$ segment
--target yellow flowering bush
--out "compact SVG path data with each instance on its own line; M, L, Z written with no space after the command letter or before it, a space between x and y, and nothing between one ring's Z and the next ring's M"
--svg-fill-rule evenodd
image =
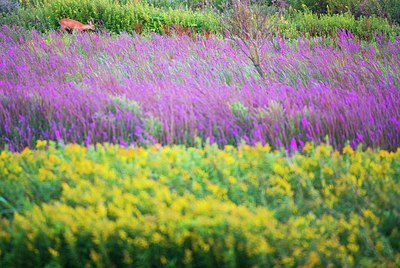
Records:
M341 152L335 151L328 145L306 145L307 151L289 156L280 151L271 151L269 146L246 146L220 148L209 144L201 148L189 148L182 146L139 148L127 148L108 144L85 147L74 144L56 146L53 142L39 141L35 150L26 149L19 154L5 150L0 152L0 267L93 267L159 267L195 267L346 266L376 266L395 267L400 265L400 152L357 150L347 147Z

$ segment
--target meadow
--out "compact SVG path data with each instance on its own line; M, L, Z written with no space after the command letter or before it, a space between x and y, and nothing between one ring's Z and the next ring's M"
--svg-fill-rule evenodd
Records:
M240 22L251 29L245 37L227 27L224 20L234 16L235 6L231 0L199 1L133 1L44 0L26 1L0 0L0 267L349 267L400 267L400 28L394 6L377 0L376 6L359 6L354 2L345 14L340 1L328 1L328 10L312 1L288 1L283 12L270 15L261 27L253 20ZM63 17L94 21L96 29L91 32L60 32L58 22ZM244 9L245 14L257 15L257 9ZM270 32L263 31L269 22L273 26ZM262 1L261 9L272 4Z
M3 27L0 31L1 52L4 56L0 72L2 97L0 118L1 146L7 144L11 150L21 150L27 146L34 146L37 140L49 139L84 144L103 142L144 145L157 143L194 145L196 137L212 143L237 145L242 142L249 144L261 143L296 150L310 140L318 143L327 141L339 150L348 142L353 146L360 144L394 151L400 143L400 44L396 41L383 40L374 44L362 44L345 31L339 32L336 45L328 45L319 40L300 39L290 42L278 37L266 42L260 53L263 59L260 66L267 75L261 79L250 62L239 49L227 41L216 39L173 37L154 35L143 37L124 34L113 36L99 34L61 35L55 32L43 35L35 31L26 33L19 29Z
M400 184L400 152L353 150L349 145L340 152L327 145L314 146L308 142L302 153L288 158L285 152L274 150L269 146L226 146L220 150L216 144L197 148L180 145L125 148L113 145L82 146L75 144L56 147L54 142L38 141L35 151L27 148L17 154L4 150L0 155L0 182L2 210L0 225L0 266L5 267L96 267L100 266L133 267L217 267L322 266L377 266L396 267L399 263L400 235L398 231Z

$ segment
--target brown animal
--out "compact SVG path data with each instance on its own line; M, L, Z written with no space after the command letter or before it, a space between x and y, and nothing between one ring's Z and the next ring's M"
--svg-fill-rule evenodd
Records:
M80 22L72 19L66 18L62 18L64 19L60 19L59 23L61 27L61 31L71 30L72 31L80 32L86 30L94 30L95 28L95 27L92 22L90 22L87 24L83 24Z

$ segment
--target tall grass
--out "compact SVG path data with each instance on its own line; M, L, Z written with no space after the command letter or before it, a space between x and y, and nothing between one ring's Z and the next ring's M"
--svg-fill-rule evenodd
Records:
M267 42L261 52L262 58L261 67L266 75L265 79L261 79L241 50L227 41L208 39L173 38L155 35L148 37L131 36L126 34L115 36L92 34L64 35L54 32L44 36L36 32L26 33L17 28L2 27L0 31L0 50L2 57L0 72L0 145L8 144L14 151L33 145L38 138L90 144L103 141L124 144L194 144L196 137L220 144L237 144L243 141L252 144L259 142L295 150L302 147L306 141L323 142L327 137L334 148L341 148L349 141L354 147L358 144L395 150L400 144L400 96L399 43L380 39L375 44L363 45L346 32L341 32L333 45L322 44L317 40L300 39L293 43L276 37Z

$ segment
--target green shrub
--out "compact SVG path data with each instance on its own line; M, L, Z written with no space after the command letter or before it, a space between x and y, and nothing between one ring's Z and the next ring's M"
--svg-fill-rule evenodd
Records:
M317 147L307 144L302 152L289 157L284 152L271 150L268 145L227 147L220 149L215 145L206 145L201 148L189 148L182 146L159 146L128 148L107 144L87 148L74 144L55 146L39 140L37 150L26 149L19 154L0 150L0 267L255 267L293 266L312 267L352 267L377 266L398 267L400 263L400 235L399 231L400 211L400 152L356 150L346 146L342 152L334 151L330 145L322 145ZM242 104L232 104L234 110L245 111Z
M396 0L288 0L289 4L295 9L302 10L308 9L315 13L320 14L342 14L348 12L352 14L356 17L377 15L377 16L386 18L393 22L400 23L400 1Z
M364 16L369 16L374 15L387 18L395 22L400 23L400 1L394 0L331 0L327 0L327 4L329 7L328 11L332 13L342 13L349 12L357 17Z
M186 8L194 10L203 9L212 9L218 11L224 11L233 7L234 4L240 2L236 0L142 0L142 2L145 2L157 7L178 8ZM258 0L256 1L252 1L258 4L266 5L270 5L274 0Z
M292 11L290 15L287 15L284 19L279 22L279 30L285 37L296 38L301 34L307 37L314 37L318 36L327 37L336 37L338 29L344 29L349 31L357 38L363 40L369 40L374 39L376 32L379 32L388 37L392 37L400 35L400 26L390 25L387 19L375 17L377 16L355 18L352 14L347 13L343 14L325 15L318 15L309 11L302 12L300 11Z
M293 8L297 10L304 10L304 8L305 8L312 11L312 12L319 13L326 13L327 11L327 1L329 0L288 0L289 5Z
M85 23L89 20L93 19L97 25L113 33L118 33L123 31L130 32L136 31L141 33L154 32L162 34L166 32L170 27L179 26L190 29L195 32L212 31L218 31L218 19L211 13L201 13L188 10L179 10L155 8L147 4L133 3L117 4L108 0L90 1L92 0L55 0L38 7L31 7L21 10L19 18L21 24L26 27L33 28L43 31L49 29L59 29L58 21L62 18L68 17ZM9 21L17 18L4 18L3 21Z
M155 7L148 4L143 4L126 1L120 4L105 0L92 1L88 0L54 0L44 3L37 7L33 5L27 8L20 8L18 13L4 14L0 15L0 24L18 24L26 28L33 28L43 31L51 29L59 29L58 19L68 17L85 23L93 18L98 30L104 29L111 32L116 33L125 31L130 33L134 31L140 33L156 32L160 34L171 33L172 28L182 32L186 31L198 33L208 32L224 34L218 15L212 12L202 12L187 10ZM376 32L382 32L386 37L400 36L400 27L396 25L391 25L387 19L374 16L357 18L350 13L329 15L325 14L319 15L308 10L300 11L291 9L279 20L276 31L286 38L297 38L301 35L308 37L336 37L338 29L345 29L353 33L357 39L368 40L374 39Z

